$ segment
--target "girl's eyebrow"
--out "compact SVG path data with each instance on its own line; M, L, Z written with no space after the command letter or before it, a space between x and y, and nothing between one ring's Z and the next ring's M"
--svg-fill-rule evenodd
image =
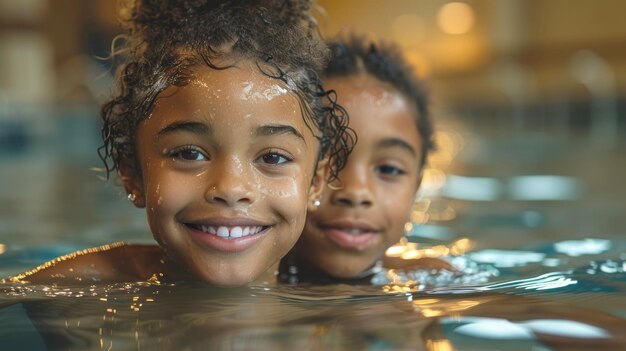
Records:
M265 125L257 127L254 132L254 136L267 136L281 134L290 134L302 140L306 145L306 142L303 136L300 132L290 125L273 124L271 125Z
M179 121L168 125L162 129L158 132L158 136L162 136L173 132L180 131L186 131L191 132L197 134L212 134L212 129L205 124L199 122L187 121Z
M414 156L417 157L417 153L415 149L408 143L404 140L399 138L387 138L382 140L375 146L378 148L401 147L400 148L404 149L409 152Z

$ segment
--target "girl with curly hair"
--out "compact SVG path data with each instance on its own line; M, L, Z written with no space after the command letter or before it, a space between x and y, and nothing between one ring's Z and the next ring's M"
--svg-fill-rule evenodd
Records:
M321 195L321 206L309 215L305 229L294 249L281 263L281 281L322 283L343 282L367 283L374 273L384 268L451 268L449 264L439 259L426 258L417 260L383 260L386 250L401 239L412 208L429 152L433 151L432 126L428 113L427 97L423 83L416 77L396 46L371 41L357 36L331 43L333 56L325 71L325 85L338 93L338 100L350 115L350 126L359 135L359 140L337 180L329 185Z
M316 210L324 184L337 175L353 145L355 136L347 126L347 116L331 94L323 89L318 74L325 66L328 53L310 13L311 0L276 0L172 1L143 0L125 5L126 43L115 55L124 58L118 77L118 93L102 107L103 144L99 151L108 175L115 172L120 176L130 201L137 207L146 209L149 226L159 246L117 243L64 256L10 279L14 281L77 283L84 280L104 282L195 279L217 286L239 286L257 280L275 280L276 264L293 246L303 229L307 212Z

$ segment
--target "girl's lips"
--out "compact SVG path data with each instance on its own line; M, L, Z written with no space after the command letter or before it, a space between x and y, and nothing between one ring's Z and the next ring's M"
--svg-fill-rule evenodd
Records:
M252 226L238 225L234 226L220 225L221 226L214 225L184 224L193 239L201 245L214 250L229 253L234 253L244 251L253 246L269 232L272 226Z
M322 228L323 231L328 238L336 244L343 248L357 251L365 249L374 244L375 241L378 236L378 232L370 229L350 227L339 227L327 226Z

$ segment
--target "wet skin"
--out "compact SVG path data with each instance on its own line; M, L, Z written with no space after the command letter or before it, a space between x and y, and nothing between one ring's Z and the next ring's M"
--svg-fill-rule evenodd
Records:
M196 67L194 79L186 86L169 88L162 92L149 117L139 123L137 133L137 162L140 172L131 173L127 167L121 169L126 191L135 195L134 205L146 209L150 229L160 246L127 245L103 248L53 261L16 277L12 280L46 283L55 282L63 283L159 280L198 279L216 286L240 286L253 281L274 281L278 261L293 247L304 227L307 211L315 211L314 201L321 193L327 175L326 160L317 162L319 143L304 121L297 96L280 82L262 74L255 65L241 61L235 66L221 71L202 66Z
M345 107L350 116L350 127L356 131L358 139L355 149L349 157L347 165L340 174L340 180L324 190L318 211L310 214L305 230L296 248L296 254L307 263L336 278L352 278L371 267L378 259L382 258L386 249L399 241L403 234L421 178L420 158L422 153L421 140L415 120L416 110L409 100L391 85L366 74L326 80L327 89L336 89L339 103Z
M225 70L197 67L194 81L182 88L170 87L162 93L150 116L139 124L137 134L137 152L141 175L126 179L126 189L138 196L135 205L147 208L148 221L155 238L168 255L199 279L217 286L238 286L252 281L273 267L295 243L304 225L308 204L312 203L323 183L322 172L315 169L319 145L312 132L305 124L297 97L278 81L262 75L254 65L242 63Z

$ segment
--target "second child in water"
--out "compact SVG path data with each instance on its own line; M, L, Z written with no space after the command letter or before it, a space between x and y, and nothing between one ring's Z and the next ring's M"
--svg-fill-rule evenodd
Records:
M282 262L281 280L307 282L362 281L372 275L372 268L383 262L385 251L403 237L405 224L409 219L429 152L433 150L432 127L428 114L427 98L422 83L416 78L395 47L375 43L354 37L347 40L330 44L334 55L325 73L325 86L336 91L339 103L345 107L350 116L350 127L358 134L358 141L337 181L330 184L322 194L320 207L309 215L305 229L294 249ZM401 263L418 268L452 268L440 259L424 258ZM396 262L386 261L385 268L399 268Z

